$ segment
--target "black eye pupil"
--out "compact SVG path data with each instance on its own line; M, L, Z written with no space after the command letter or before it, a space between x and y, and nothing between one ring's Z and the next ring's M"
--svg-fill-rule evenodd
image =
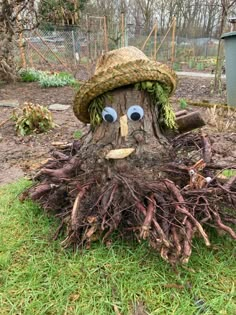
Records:
M104 117L104 118L107 122L112 123L114 120L113 116L110 114L106 114Z
M139 120L141 116L138 112L135 112L131 114L130 118L134 121L138 121Z

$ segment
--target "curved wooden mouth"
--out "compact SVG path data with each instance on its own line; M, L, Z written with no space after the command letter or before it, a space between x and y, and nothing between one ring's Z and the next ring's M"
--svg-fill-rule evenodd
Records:
M105 157L107 159L122 159L127 157L135 151L135 149L133 148L124 148L122 149L118 149L110 150Z

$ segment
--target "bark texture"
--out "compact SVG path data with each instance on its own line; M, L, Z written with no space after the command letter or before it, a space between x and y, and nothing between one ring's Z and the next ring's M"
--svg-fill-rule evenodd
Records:
M15 47L17 50L17 35L25 29L23 28L32 29L37 23L37 16L35 8L35 0L0 0L0 80L8 82L13 81L17 78L16 70L16 66L14 58L15 52Z
M15 31L15 24L13 19L14 13L14 7L10 1L5 0L1 0L0 3L0 80L9 82L15 79L16 77L15 67L13 53L14 55L14 47L13 43Z

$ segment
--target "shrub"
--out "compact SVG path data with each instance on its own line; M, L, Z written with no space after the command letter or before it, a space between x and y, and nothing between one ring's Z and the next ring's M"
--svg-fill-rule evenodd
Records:
M50 74L52 73L45 71L40 71L32 68L28 68L26 69L21 69L19 72L22 81L25 82L33 82L38 81L41 87L45 88L50 87L60 87L68 85L71 85L76 86L77 82L72 75L66 72L62 72Z
M179 63L174 63L173 66L173 70L176 71L181 71L181 67Z
M24 82L32 82L39 81L40 77L41 76L43 72L41 71L39 71L33 68L29 68L25 69L22 68L19 72L21 79Z
M40 86L45 88L48 87L60 87L68 85L72 85L76 83L76 81L73 77L72 75L65 73L61 72L63 73L58 73L51 75L49 75L46 73L40 76L40 78L39 82Z
M204 70L204 64L201 62L197 63L197 66L196 67L198 71L200 71Z
M37 104L29 103L25 103L24 106L21 111L18 111L14 110L12 115L12 119L14 120L17 133L18 133L23 136L33 133L40 133L45 132L55 127L55 125L52 118L51 112L45 107Z

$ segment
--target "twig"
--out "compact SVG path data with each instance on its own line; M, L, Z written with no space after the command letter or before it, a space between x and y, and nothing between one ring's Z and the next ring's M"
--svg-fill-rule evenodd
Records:
M64 225L65 224L64 219L63 219L58 227L55 232L53 238L53 240L57 240L58 236Z
M201 136L203 151L203 159L205 163L210 163L212 159L212 153L211 146L208 136L206 135L202 132Z
M9 121L12 119L10 118L7 119L0 123L0 127L1 127Z
M203 238L205 242L206 246L210 246L210 243L207 235L203 229L201 225L186 208L187 207L181 207L177 205L176 206L176 210L188 216L194 223L198 229ZM178 201L183 202L184 202L184 199L179 190L175 185L175 184L171 182L168 180L166 180L165 183L168 188L173 192Z
M176 230L176 227L174 226L173 225L171 229L173 238L175 249L176 247L176 253L177 257L179 257L181 253L181 246L178 234Z
M117 188L117 184L114 184L112 189L111 193L107 202L105 200L105 203L103 207L103 209L101 213L101 214L105 214L110 206L112 202L113 198ZM103 200L107 198L106 194L104 194L102 200L103 203Z
M183 255L181 259L182 263L187 263L191 255L192 249L191 242L192 244L192 238L194 231L193 227L192 226L191 222L187 219L185 223L186 229L186 236L183 242Z
M72 230L76 230L77 226L77 222L79 210L80 203L82 199L85 194L86 190L89 186L84 186L80 191L77 196L75 200L71 214L71 220Z
M115 314L117 315L121 315L121 313L119 311L118 306L114 304L113 306Z
M236 239L236 234L230 227L225 225L226 224L223 224L220 217L218 213L212 209L210 209L213 214L215 218L216 222L221 229L229 233L233 239Z
M226 182L226 184L222 186L222 185L218 183L217 185L224 191L228 193L228 194L235 195L236 195L236 192L231 191L229 190L230 186L228 189L227 186L228 186ZM234 178L234 180L233 183L235 180ZM231 184L229 185L231 186Z
M232 177L223 185L223 188L227 191L231 190L230 189L236 181L236 175Z
M167 240L165 235L161 227L155 219L154 217L153 220L153 224L158 233L161 238L162 242L166 245L165 246L169 248L170 246L170 242ZM145 207L144 207L140 201L136 203L136 208L142 212L145 217L147 215L147 211Z
M141 228L140 237L141 238L146 239L148 237L149 233L150 226L154 216L156 205L156 204L153 193L150 197L150 199L148 201L148 205L146 213L146 215L145 219Z

